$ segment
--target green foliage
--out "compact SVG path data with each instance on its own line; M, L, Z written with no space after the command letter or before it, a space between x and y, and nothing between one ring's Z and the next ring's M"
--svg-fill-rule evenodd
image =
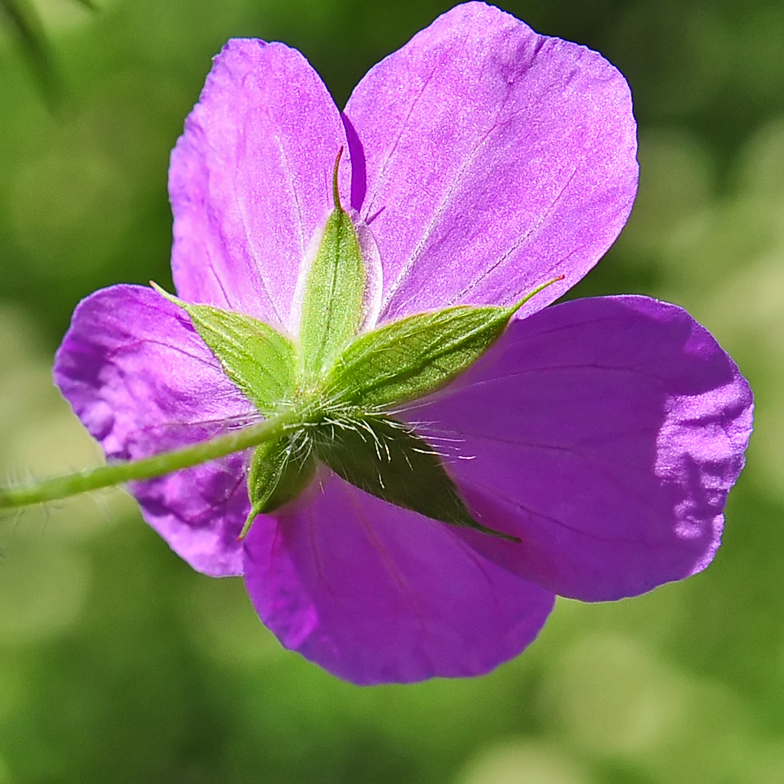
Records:
M0 0L0 20L16 39L21 49L27 58L34 73L39 81L44 97L51 107L55 108L59 104L61 87L60 78L53 62L50 47L40 21L33 5L25 0Z
M45 99L52 110L59 110L62 97L61 76L55 64L48 39L34 4L28 0L0 0L0 26L5 26L15 38L28 60L32 69L39 81ZM91 11L98 10L91 0L71 0L75 3Z

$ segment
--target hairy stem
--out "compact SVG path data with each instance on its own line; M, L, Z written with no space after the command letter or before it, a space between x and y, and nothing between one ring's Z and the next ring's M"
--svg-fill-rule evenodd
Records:
M117 485L130 481L149 479L212 460L256 446L262 442L277 439L293 426L301 422L301 415L297 412L288 412L264 421L256 425L186 447L137 460L107 465L72 474L56 477L17 487L0 488L0 510L63 499L86 492Z

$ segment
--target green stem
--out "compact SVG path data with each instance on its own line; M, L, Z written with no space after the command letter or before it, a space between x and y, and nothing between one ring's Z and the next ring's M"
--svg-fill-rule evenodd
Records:
M137 460L107 465L14 488L0 488L0 510L59 500L83 493L124 483L129 481L149 479L222 457L280 437L295 424L301 422L301 412L291 411L266 420L256 425L186 447Z

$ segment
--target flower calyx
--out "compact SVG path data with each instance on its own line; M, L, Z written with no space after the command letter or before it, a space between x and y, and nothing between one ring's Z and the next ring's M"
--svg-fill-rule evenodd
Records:
M287 412L293 421L286 435L256 447L251 458L248 479L251 510L240 538L246 535L257 514L271 514L294 502L317 475L317 466L322 463L347 482L386 501L437 520L518 541L481 524L468 509L438 452L411 427L394 416L395 407L437 392L476 361L496 342L519 306L560 277L547 282L512 307L456 306L412 316L360 333L364 315L366 272L354 223L341 206L337 187L338 155L333 175L334 205L306 280L298 342L250 316L209 306L183 302L152 284L161 295L182 308L231 381L245 394L264 418Z

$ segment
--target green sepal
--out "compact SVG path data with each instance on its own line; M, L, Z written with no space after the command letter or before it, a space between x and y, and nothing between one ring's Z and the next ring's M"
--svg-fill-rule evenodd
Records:
M153 288L164 297L181 308L188 314L195 329L219 361L227 376L251 401L261 413L270 414L280 410L281 405L292 397L297 381L297 353L293 342L270 326L249 316L204 305L184 302L152 283Z
M313 479L318 464L307 440L287 436L274 441L263 443L255 449L250 465L248 479L248 491L251 504L251 510L239 538L244 538L257 515L271 513L294 500L303 492Z
M366 275L357 234L350 217L338 206L329 217L318 249L307 276L303 302L299 337L306 377L314 381L328 368L358 331L363 317Z
M458 526L466 527L512 541L519 542L517 538L490 529L475 520L460 496L456 486L444 468L440 457L428 443L414 434L408 426L389 417L379 415L369 416L356 416L326 419L312 430L311 435L317 457L344 480L385 501L421 514L432 519Z
M482 306L456 306L437 311L414 315L391 323L371 332L360 335L345 349L329 373L324 386L324 392L327 399L361 407L387 406L425 396L445 385L476 361L501 335L514 313L534 295L560 278L556 278L537 288L512 307Z
M510 308L458 306L435 312L419 314L391 323L372 332L360 335L347 347L333 367L325 383L326 398L360 406L384 406L422 397L445 385L479 358L502 333L514 311Z

